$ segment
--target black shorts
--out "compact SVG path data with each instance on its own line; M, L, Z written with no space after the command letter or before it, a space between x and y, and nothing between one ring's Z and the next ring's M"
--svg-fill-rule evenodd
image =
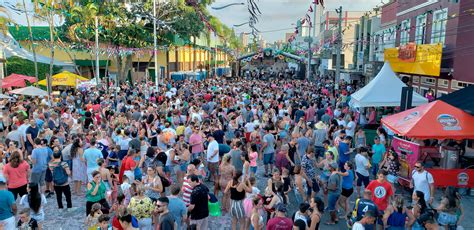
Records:
M52 182L53 180L52 173L49 168L47 168L45 176L45 181L48 182Z
M356 172L357 178L357 185L359 188L362 184L363 183L365 187L367 187L369 183L369 176L367 176L367 177L360 174L361 173Z
M341 195L348 198L352 195L353 191L354 191L353 188L349 189L346 189L342 188L342 190Z

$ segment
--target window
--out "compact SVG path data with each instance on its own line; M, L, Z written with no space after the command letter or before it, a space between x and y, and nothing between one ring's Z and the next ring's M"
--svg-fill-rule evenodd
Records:
M409 41L410 23L410 19L405 19L407 20L402 21L400 31L401 31L400 38L400 45L404 45L408 43Z
M426 84L424 85L428 85L435 86L436 80L433 78L431 78L421 77L421 83Z
M424 14L416 17L416 33L415 38L416 44L424 44L425 42L426 23L426 18L427 20L426 14Z
M448 88L449 84L449 81L447 80L439 79L438 81L438 85L439 87Z
M446 33L446 24L448 15L448 11L446 7L445 9L435 11L433 14L432 32L431 37L431 43L443 43L444 45Z
M419 77L417 76L413 76L412 79L413 83L419 83Z

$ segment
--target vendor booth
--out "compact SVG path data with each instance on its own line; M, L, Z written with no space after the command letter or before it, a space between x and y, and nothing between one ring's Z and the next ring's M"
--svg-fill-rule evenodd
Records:
M474 188L474 169L467 168L463 169L459 167L459 150L448 146L436 147L425 147L417 143L407 140L406 138L412 138L420 140L432 139L441 140L451 140L474 139L474 117L467 113L442 101L435 101L397 114L382 118L382 123L396 134L404 138L395 138L392 142L392 146L399 155L401 163L399 182L403 185L409 184L414 164L418 161L426 162L428 160L435 162L436 166L426 169L434 176L435 186L440 187L453 186L457 187Z
M36 78L19 74L12 74L2 79L2 88L19 87L25 87L26 85L26 81L32 83L36 82Z
M43 90L32 86L28 86L28 87L21 88L10 91L9 92L9 93L14 94L29 96L35 97L36 96L48 96L48 92L47 92Z

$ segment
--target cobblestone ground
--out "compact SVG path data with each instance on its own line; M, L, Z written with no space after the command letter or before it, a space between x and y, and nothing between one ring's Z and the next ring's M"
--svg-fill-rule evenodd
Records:
M79 208L72 212L58 212L55 196L48 199L48 203L45 208L45 218L44 229L49 230L76 230L84 229L85 211L85 197L73 196L73 206ZM465 217L461 224L466 229L474 229L474 221L472 221L474 206L474 197L470 196L465 196L462 201L465 212ZM213 230L224 230L231 229L231 218L228 213L227 215L219 217L210 217L209 222L209 228ZM329 214L324 214L320 227L321 230L330 229L347 229L345 221L341 221L336 225L329 226L322 224L328 221ZM263 191L265 187L268 178L263 176L263 166L259 164L259 169L257 173L257 187ZM289 200L289 211L288 215L291 215L297 208L298 204L295 203L294 195L290 195ZM409 201L409 194L401 189L397 189L397 193L402 193ZM351 198L351 206L354 206L355 194ZM212 192L213 189L211 183L205 182ZM437 197L441 196L441 190L437 190Z

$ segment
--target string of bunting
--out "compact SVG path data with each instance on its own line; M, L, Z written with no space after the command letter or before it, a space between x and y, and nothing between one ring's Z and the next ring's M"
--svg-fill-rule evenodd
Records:
M321 5L324 9L324 1L322 0L314 0L310 5L304 17L300 19L299 18L299 22L304 25L307 21L309 23L309 27L312 28L313 26L311 19L310 13L314 13L313 4L317 5ZM289 43L290 43L296 39L296 37L299 33L298 27L296 25L294 33L289 37L288 42Z

